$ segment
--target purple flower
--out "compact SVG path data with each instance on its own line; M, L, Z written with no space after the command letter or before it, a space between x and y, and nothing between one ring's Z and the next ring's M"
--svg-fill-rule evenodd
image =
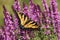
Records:
M4 20L4 21L6 25L4 27L5 39L6 40L11 40L15 38L16 40L15 35L14 31L15 29L12 19L12 17L6 9L4 5L3 7L4 11L4 17L5 15ZM13 37L13 35L14 35L14 36ZM12 37L11 38L11 36L12 36Z
M46 0L42 0L43 8L44 8L44 12L43 12L44 15L43 15L44 16L44 19L43 19L46 26L46 28L49 28L48 24L49 25L49 19L48 19L49 18L49 9L47 3L46 3ZM44 19L45 19L45 20Z
M28 8L26 4L24 2L23 4L23 12L26 16L30 17L28 15Z
M12 6L15 11L17 11L21 12L20 3L19 4L18 0L14 0L14 2L13 6Z
M57 34L58 40L60 40L60 16L57 17L59 17L58 20L57 30Z
M32 18L32 16L34 12L35 3L34 5L32 1L33 0L29 0L29 5L30 3L29 9L29 13L28 14L29 18Z
M49 8L47 4L46 0L42 0L42 3L44 10L42 14L43 16L43 22L45 26L46 30L46 34L49 34L51 32L46 29L49 28L49 20L50 22L49 17L50 19L49 15L50 17Z
M58 32L57 31L58 19L59 14L58 16L58 10L56 0L52 0L50 1L50 5L52 12L51 10L52 15L51 13L52 17L52 21L54 29L54 33Z
M1 28L0 31L0 40L4 40L4 35L5 37L4 33L3 28Z
M15 29L16 37L19 33L20 35L20 30L19 26L18 19L14 13L13 19L14 18L13 20Z
M49 30L45 32L46 35L50 34L50 30Z
M13 22L14 20L14 25L17 29L18 25L19 27L18 23L18 19L14 13L14 17L13 15L14 19Z
M20 33L21 37L20 35L21 40L29 40L30 38L30 37L26 35L30 35L26 32L29 30L21 30ZM30 30L30 32L31 32L31 31Z
M38 20L37 18L38 21L37 22L41 27L42 25L42 12L39 5L36 5L36 12L35 15L36 13Z

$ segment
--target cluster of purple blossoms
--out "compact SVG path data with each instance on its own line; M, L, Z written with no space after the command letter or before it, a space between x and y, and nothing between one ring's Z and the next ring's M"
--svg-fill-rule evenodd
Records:
M12 5L12 9L14 13L14 15L13 16L9 14L9 13L5 7L3 4L3 6L4 20L4 25L0 30L0 40L20 40L18 39L23 40L30 40L30 38L34 38L34 34L33 31L29 30L24 30L19 28L19 22L17 21L19 21L16 15L16 11L23 13L25 13L23 14L29 17L27 18L29 18L37 23L40 28L43 28L47 30L43 33L47 35L52 33L51 32L49 29L51 24L52 26L53 24L54 32L55 34L56 32L58 39L59 40L60 40L60 19L58 18L60 18L57 5L56 0L50 0L50 6L48 6L46 1L48 0L42 0L43 10L43 12L41 9L39 5L37 4L36 6L32 1L34 0L29 0L29 8L23 1L23 5L22 10L18 0L14 0L14 4ZM43 26L44 24L44 28Z

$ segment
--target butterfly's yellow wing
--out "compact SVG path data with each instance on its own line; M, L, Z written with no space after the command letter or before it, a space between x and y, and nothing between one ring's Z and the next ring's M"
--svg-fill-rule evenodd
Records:
M37 23L31 20L29 20L27 16L23 14L18 12L18 14L17 12L20 22L20 24L25 28L38 28L38 27Z

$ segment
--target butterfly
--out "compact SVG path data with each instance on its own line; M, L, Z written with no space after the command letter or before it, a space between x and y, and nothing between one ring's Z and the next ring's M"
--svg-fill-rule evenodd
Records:
M34 28L32 29L38 28L38 26L36 22L28 18L28 16L24 15L24 13L17 12L17 15L19 20L19 24L21 28Z

